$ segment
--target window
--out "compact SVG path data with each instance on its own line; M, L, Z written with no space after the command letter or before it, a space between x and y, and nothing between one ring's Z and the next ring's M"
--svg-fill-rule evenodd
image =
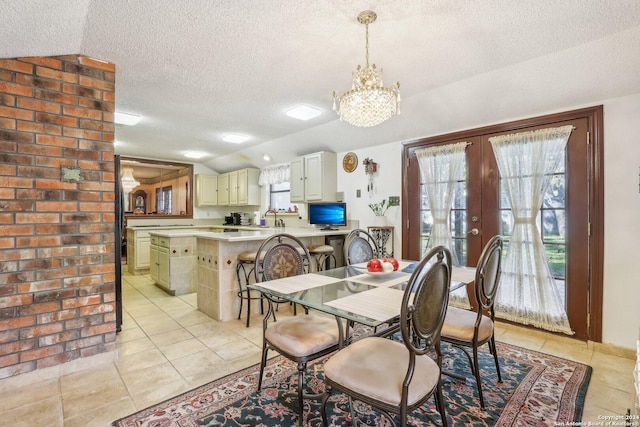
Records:
M273 209L280 211L282 210L286 211L292 207L290 200L290 182L284 182L279 184L270 184L270 197L269 206Z
M157 213L170 215L172 212L172 189L171 185L166 187L158 187L156 190L156 209Z

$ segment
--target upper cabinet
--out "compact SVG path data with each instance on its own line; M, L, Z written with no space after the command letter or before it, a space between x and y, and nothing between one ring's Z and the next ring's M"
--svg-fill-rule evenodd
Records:
M217 175L217 206L235 206L260 205L260 188L258 184L260 170L253 168L248 168Z
M337 157L336 153L330 152L318 152L301 157L292 161L290 165L290 201L295 202L324 201L335 201L337 189Z
M224 174L218 175L218 205L229 205L229 174Z
M216 206L218 203L218 175L200 174L196 174L196 206Z
M258 184L260 172L260 169L247 168L249 169L242 169L237 171L237 205L260 205L260 188Z

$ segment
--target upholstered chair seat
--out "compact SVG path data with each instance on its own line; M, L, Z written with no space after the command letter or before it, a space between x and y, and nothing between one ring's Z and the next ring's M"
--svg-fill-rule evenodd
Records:
M266 340L281 351L295 357L303 357L320 352L329 347L338 345L339 341L339 333L336 319L309 314L310 315L298 316L282 321L271 323L264 332Z
M477 312L450 306L447 311L444 324L442 330L442 336L455 340L472 343L473 339L475 323L477 318ZM478 328L478 341L488 341L492 336L494 324L490 317L483 315Z
M371 397L377 401L393 406L400 406L402 395L402 383L406 376L409 362L409 351L403 343L384 338L372 337L372 338L355 342L345 349L329 359L324 366L325 375L335 378L340 378L341 385L350 390L356 395ZM407 405L412 406L434 391L440 379L440 369L437 363L427 355L417 355L414 376L408 390Z

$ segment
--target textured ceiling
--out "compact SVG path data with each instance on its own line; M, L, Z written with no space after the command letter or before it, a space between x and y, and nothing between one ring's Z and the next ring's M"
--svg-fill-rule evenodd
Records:
M0 58L59 55L78 53L117 64L116 110L143 115L143 120L135 127L116 126L117 154L185 161L184 150L206 151L209 156L199 161L220 173L245 166L266 166L261 154L270 154L273 163L285 162L298 155L319 150L345 151L395 141L405 140L596 101L640 91L640 2L636 0L485 0L392 0L380 1L336 0L314 1L186 0L1 0L0 5ZM402 83L402 115L371 129L354 128L338 120L332 109L332 92L349 90L351 71L364 62L364 27L356 22L357 13L370 8L376 11L379 19L370 26L370 61L383 68L385 84ZM283 109L304 103L321 109L324 114L305 123L283 115ZM220 137L231 132L249 135L252 139L240 145L223 142Z

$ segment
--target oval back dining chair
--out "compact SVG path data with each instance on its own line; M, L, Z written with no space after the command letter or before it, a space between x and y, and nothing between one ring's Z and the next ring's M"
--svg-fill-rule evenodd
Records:
M353 230L346 236L344 244L344 256L346 265L356 264L366 262L379 256L379 249L375 240L371 234L364 230L360 229Z
M303 315L275 321L273 305L287 301L264 294L268 302L268 310L263 320L263 344L258 387L260 391L267 358L267 350L273 350L285 357L297 363L298 371L298 409L299 425L303 425L304 415L304 402L303 398L304 382L304 373L308 362L326 355L338 349L340 340L342 323L334 319L307 313ZM256 283L305 274L309 272L311 259L308 249L299 239L289 234L281 233L272 236L264 241L258 250L256 259L259 260L255 270ZM275 322L268 323L272 316Z
M478 261L475 278L476 311L471 311L455 307L449 307L442 331L442 340L459 348L466 354L477 384L480 406L483 410L485 406L483 395L478 360L478 348L487 343L490 351L493 355L499 382L502 382L494 335L494 320L495 316L494 305L501 274L501 267L503 244L503 237L497 234L487 242ZM466 348L472 348L473 359L466 349Z
M406 426L408 413L420 406L433 395L444 426L447 426L446 414L441 385L441 370L440 333L447 310L451 272L451 256L448 249L440 246L428 252L414 270L404 291L399 319L402 342L382 337L367 337L354 342L334 355L324 365L326 388L321 407L323 425L328 426L326 405L334 390L348 395L352 420L355 424L355 416L351 400L355 399L368 404L380 411L393 425L397 425L391 414L399 415L401 426ZM436 361L426 353L435 348Z

